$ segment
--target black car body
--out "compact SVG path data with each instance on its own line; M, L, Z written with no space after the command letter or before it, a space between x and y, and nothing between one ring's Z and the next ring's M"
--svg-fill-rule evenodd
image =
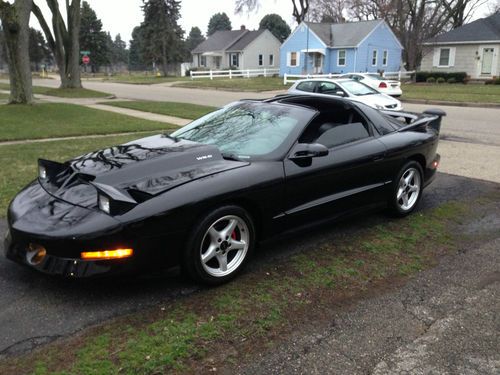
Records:
M20 192L10 204L5 249L8 258L46 273L72 277L90 277L146 267L167 267L181 264L197 279L211 283L225 282L240 269L255 242L297 227L379 204L389 204L397 214L404 215L412 211L420 198L422 188L433 180L439 160L437 149L442 112L436 111L427 114L393 113L384 114L366 106L341 99L300 96L285 96L262 101L242 101L234 103L183 128L172 135L157 135L84 155L64 163L39 160L40 176ZM128 255L107 258L104 250L132 249ZM201 260L208 252L202 248L210 248L213 265L204 268ZM237 263L230 246L246 249ZM419 179L418 193L408 177L409 169ZM409 209L399 207L405 196L413 202ZM83 253L99 254L104 257L85 258ZM229 264L237 267L227 275Z

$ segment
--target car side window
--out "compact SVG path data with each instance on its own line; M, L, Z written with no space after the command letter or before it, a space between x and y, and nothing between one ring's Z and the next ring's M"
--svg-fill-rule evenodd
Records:
M323 94L335 95L340 91L344 92L341 88L334 83L330 82L320 82L317 89L317 92Z
M305 82L299 83L296 89L301 91L310 92L314 92L315 86L316 86L316 82L312 81L307 81Z
M365 118L356 110L352 108L348 109L341 108L337 108L332 110L324 111L314 119L301 137L299 141L307 143L319 143L329 148L332 148L371 137L370 128Z

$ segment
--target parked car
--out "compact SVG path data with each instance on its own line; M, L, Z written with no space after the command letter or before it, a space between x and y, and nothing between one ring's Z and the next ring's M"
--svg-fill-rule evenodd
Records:
M303 96L278 97L262 101L239 101L209 114L168 135L160 134L83 155L63 163L39 159L38 178L24 188L12 201L8 210L8 231L5 242L6 257L41 272L73 278L86 278L133 270L180 265L196 281L214 285L226 282L239 273L254 249L256 242L296 228L377 206L387 206L395 215L406 216L414 210L422 196L423 189L434 179L440 158L436 152L442 112L416 114L399 112L380 112L359 102L333 97Z
M391 80L381 76L380 74L374 73L351 73L339 76L342 78L347 78L356 80L376 89L380 92L394 97L398 97L402 95L401 83L396 80Z
M350 100L360 102L377 109L384 110L389 110L400 111L403 109L400 101L388 95L379 92L363 83L350 79L339 79L316 78L312 79L305 79L295 82L288 90L288 94L309 94L323 96L335 96L344 97Z

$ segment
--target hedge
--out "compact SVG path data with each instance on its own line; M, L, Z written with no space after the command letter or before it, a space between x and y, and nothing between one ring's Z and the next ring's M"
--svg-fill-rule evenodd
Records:
M452 72L448 73L444 72L426 72L422 71L420 72L416 72L416 82L427 82L428 78L432 78L436 79L442 77L447 81L453 78L457 83L465 83L467 80L467 72Z

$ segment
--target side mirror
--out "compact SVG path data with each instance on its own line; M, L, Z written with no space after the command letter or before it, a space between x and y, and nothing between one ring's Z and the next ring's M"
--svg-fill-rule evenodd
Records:
M343 97L345 96L345 93L342 91L337 91L336 90L335 95Z
M310 144L302 143L298 143L292 150L290 157L291 160L295 160L326 156L330 153L327 147L321 144L317 143Z

